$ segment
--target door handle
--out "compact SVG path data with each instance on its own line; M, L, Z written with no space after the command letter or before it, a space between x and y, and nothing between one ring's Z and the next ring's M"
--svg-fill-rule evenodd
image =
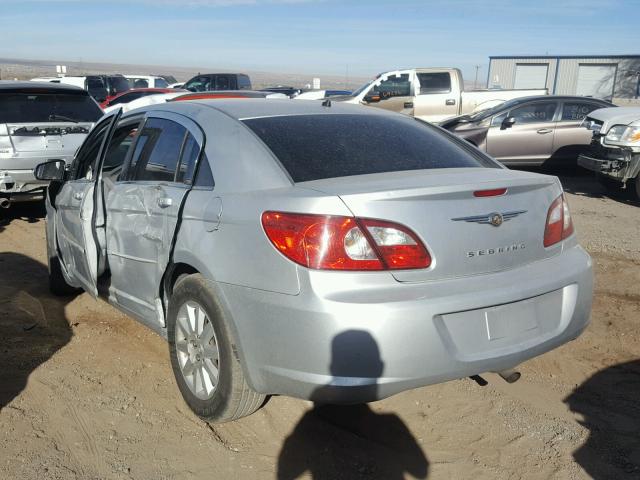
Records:
M73 198L78 201L81 201L83 197L83 193L81 192L76 192L73 194Z
M166 208L171 206L173 202L171 198L169 197L161 197L157 199L157 205L161 208Z
M414 107L414 103L412 102L404 102L404 108L412 108Z
M537 130L537 133L540 134L545 134L550 133L554 130L547 128L544 128Z
M456 100L454 99L447 99L445 103L448 106L454 105L456 104Z

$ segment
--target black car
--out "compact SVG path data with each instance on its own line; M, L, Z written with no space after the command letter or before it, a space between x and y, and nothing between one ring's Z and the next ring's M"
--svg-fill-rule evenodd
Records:
M249 76L245 74L235 73L212 73L208 74L199 74L186 82L182 87L193 92L215 91L228 90L251 90L252 86Z

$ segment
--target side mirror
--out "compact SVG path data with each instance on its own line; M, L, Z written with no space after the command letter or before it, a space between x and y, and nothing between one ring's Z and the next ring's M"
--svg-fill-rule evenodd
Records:
M513 117L508 117L504 119L502 123L501 129L506 129L510 128L516 123L516 119Z
M34 170L34 175L38 180L51 181L60 181L64 180L65 170L65 165L66 165L64 160L53 160L37 165Z
M381 95L378 93L374 93L372 94L368 94L364 97L364 101L367 103L376 103L380 102L381 98Z

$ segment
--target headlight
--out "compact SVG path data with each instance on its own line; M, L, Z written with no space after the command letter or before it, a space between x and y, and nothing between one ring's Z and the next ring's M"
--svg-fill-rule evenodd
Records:
M635 127L620 125L615 125L610 129L605 138L605 143L614 143L618 144L622 143L631 144L635 144L640 145L640 127Z

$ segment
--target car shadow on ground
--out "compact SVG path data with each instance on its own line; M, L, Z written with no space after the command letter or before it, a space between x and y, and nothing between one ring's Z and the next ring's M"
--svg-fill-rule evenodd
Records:
M346 479L359 478L392 480L405 478L405 473L420 479L427 478L429 463L421 447L402 420L397 415L390 413L379 414L368 404L348 405L332 405L316 403L301 419L284 443L278 459L277 476L279 480L295 479L308 472L313 479ZM376 381L382 374L384 366L375 340L366 331L352 330L337 335L332 342L331 372L335 377L331 384L317 389L310 398L328 402L337 395L332 385L343 382L345 377L368 378L372 383L360 388L363 396L375 395L377 388Z
M13 204L7 208L0 208L0 233L12 222L19 219L31 223L36 223L44 219L46 212L44 202L26 202Z
M599 371L575 389L565 400L570 409L584 418L579 422L589 430L589 438L573 455L577 463L593 478L618 478L640 478L640 359L610 367Z
M48 278L47 267L38 261L18 253L8 252L0 252L0 330L2 337L0 344L0 411L6 407L25 387L31 373L70 341L73 333L65 315L65 306L73 297L58 298L51 295L47 287Z
M636 200L632 191L633 186L628 186L626 190L620 189L609 189L600 182L594 173L586 170L577 165L565 166L554 164L546 165L542 167L534 167L520 168L523 170L550 175L557 176L560 180L565 191L571 194L593 198L605 198L613 200L620 203L631 205L640 206L640 201Z

